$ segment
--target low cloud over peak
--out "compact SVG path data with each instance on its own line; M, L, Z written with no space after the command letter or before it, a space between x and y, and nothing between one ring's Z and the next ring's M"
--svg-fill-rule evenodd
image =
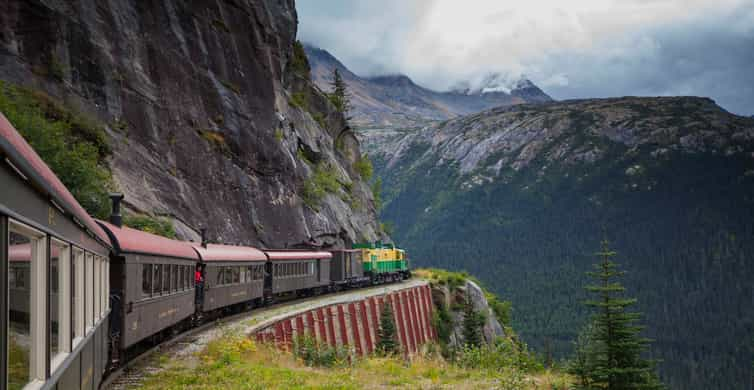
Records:
M316 0L297 0L301 40L328 50L352 70L360 75L405 74L420 84L436 90L443 90L496 73L515 79L525 75L557 99L635 95L688 95L709 96L731 112L754 115L754 72L750 69L754 60L754 1L732 0L705 1L699 0L550 1L534 0L513 3L490 0L463 2L439 0L384 0L380 1Z

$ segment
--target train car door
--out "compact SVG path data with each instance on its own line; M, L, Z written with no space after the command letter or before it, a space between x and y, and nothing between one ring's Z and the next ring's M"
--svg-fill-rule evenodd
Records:
M267 261L264 266L264 275L263 292L263 296L265 299L272 296L273 284L273 267L271 261Z

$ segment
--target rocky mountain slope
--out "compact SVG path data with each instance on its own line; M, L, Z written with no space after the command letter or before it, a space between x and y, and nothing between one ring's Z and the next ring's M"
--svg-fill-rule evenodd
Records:
M754 288L750 281L754 266L751 260L754 244L754 119L728 114L710 99L687 97L647 98L625 97L503 107L452 120L416 131L364 132L363 136L383 182L385 205L381 216L395 226L394 238L411 252L414 264L469 270L517 308L513 323L538 351L564 357L587 315L582 303L586 296L583 287L601 239L608 238L618 252L629 295L639 297L639 309L645 313L646 335L655 339L652 356L663 360L660 373L671 388L740 388L748 379L753 348L750 342L754 329Z
M250 0L216 1L197 3L168 0L91 3L86 1L59 2L10 0L0 3L0 79L49 94L71 107L94 117L106 125L113 152L108 162L129 211L165 216L171 219L180 237L197 239L199 226L209 227L210 239L275 247L311 245L327 246L380 237L369 188L360 178L353 165L360 156L359 144L344 119L310 80L304 55L293 51L297 22L294 1ZM336 179L338 185L310 196L322 175Z
M346 82L352 95L351 101L353 108L349 114L357 127L413 127L422 125L429 121L444 120L458 116L477 112L493 107L527 103L545 102L553 100L529 80L523 79L511 83L497 75L492 75L482 82L486 87L472 88L466 85L460 85L449 92L436 92L417 85L406 75L389 75L367 78L358 76L352 72L326 50L305 46L306 52L312 66L313 79L322 90L330 91L333 69L337 68Z

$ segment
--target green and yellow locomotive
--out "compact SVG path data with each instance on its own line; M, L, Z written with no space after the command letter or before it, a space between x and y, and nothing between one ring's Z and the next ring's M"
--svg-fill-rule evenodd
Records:
M406 279L410 277L410 273L406 253L403 249L396 248L394 244L384 244L380 241L375 243L357 244L352 245L354 249L358 249L363 267L364 275L370 277L373 282L393 281Z

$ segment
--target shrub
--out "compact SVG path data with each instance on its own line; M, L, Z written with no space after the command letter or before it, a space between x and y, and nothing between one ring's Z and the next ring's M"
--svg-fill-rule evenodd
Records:
M293 45L292 56L289 64L290 68L293 73L305 78L308 79L310 78L310 66L303 46L301 42L297 40Z
M226 154L230 154L230 149L224 137L223 133L217 131L209 130L198 130L199 135L203 138L212 146L216 149Z
M316 112L314 113L310 113L312 117L318 124L322 129L326 129L327 125L326 124L325 118L323 114Z
M367 181L370 180L373 174L373 166L370 160L367 155L362 155L359 159L355 164L355 167L362 179Z
M378 177L373 183L371 187L373 197L373 201L376 209L379 210L382 206L381 192L382 188L382 182L381 178Z
M329 163L318 163L315 168L313 176L306 180L303 187L302 196L305 203L312 208L316 209L326 194L331 193L335 193L342 187L338 179L336 170Z
M294 92L291 96L288 103L292 106L297 107L304 110L308 110L308 98L305 92Z
M124 224L132 228L154 234L173 239L176 238L176 234L173 225L167 218L155 217L143 214L128 214L124 216Z
M111 151L103 128L84 115L68 109L63 104L43 93L19 87L0 81L0 110L71 192L88 213L96 217L103 218L108 215L110 206L108 194L113 188L112 176L105 163L105 158Z
M350 357L347 349L341 346L335 348L328 345L319 343L312 337L307 335L298 337L294 340L293 351L295 356L303 361L307 366L314 367L338 367L347 365Z

